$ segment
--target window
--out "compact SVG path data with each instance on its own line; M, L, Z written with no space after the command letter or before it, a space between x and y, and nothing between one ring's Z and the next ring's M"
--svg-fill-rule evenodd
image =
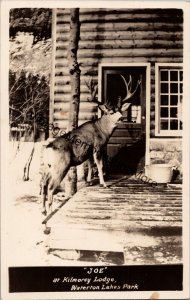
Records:
M179 64L175 64L163 65L157 64L156 67L156 135L169 136L177 136L181 135L182 125L182 108L183 86L183 73L182 68Z

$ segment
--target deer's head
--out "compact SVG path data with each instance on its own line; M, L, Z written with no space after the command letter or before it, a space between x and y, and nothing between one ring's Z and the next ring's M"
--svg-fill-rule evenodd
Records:
M106 115L111 123L115 123L115 124L122 118L123 112L127 111L130 105L132 104L131 99L132 97L136 92L138 88L142 81L138 80L136 86L132 92L132 77L130 74L129 79L128 83L123 75L120 75L124 82L126 89L126 96L122 99L120 96L117 100L117 104L115 106L108 103L108 101L104 104L98 101L95 102L98 103L98 106L102 112Z
M137 84L134 90L132 92L132 78L131 74L129 77L129 81L127 82L124 76L120 74L120 75L124 82L126 89L126 96L122 99L120 96L117 100L117 104L115 105L111 105L108 100L107 102L103 104L97 100L96 95L97 89L97 85L92 84L92 82L89 83L89 86L87 85L89 88L91 92L91 101L97 103L99 108L103 113L107 120L109 122L112 124L116 124L122 116L123 112L127 111L127 110L131 104L130 100L137 90L139 85L142 83L138 79ZM96 90L95 94L92 92ZM93 89L89 87L94 86L93 87Z

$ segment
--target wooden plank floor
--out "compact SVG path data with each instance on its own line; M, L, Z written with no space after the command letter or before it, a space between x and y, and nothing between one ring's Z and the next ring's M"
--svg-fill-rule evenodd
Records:
M146 260L150 263L156 262L163 263L167 261L179 262L181 258L182 199L182 190L180 185L176 187L161 185L151 187L149 184L143 183L138 180L130 179L124 177L119 180L111 180L108 182L109 186L107 189L98 187L97 185L83 188L71 199L49 220L48 224L51 228L50 245L50 249L68 249L92 251L123 252L125 259L125 264L131 261L144 262L147 255L147 250L149 250L149 256ZM167 255L162 252L169 249ZM158 257L154 258L156 252Z

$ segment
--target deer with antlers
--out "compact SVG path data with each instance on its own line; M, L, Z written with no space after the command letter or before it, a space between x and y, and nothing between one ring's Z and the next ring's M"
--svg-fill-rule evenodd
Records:
M99 119L86 122L77 128L66 134L58 137L47 145L44 150L43 157L43 168L41 184L42 192L42 198L43 206L42 213L46 215L47 212L46 207L46 201L47 199L49 212L51 212L52 208L53 195L56 189L66 175L71 166L76 166L88 160L88 171L87 182L91 183L92 167L89 159L93 157L98 169L100 183L103 187L107 187L103 176L103 169L102 150L107 143L122 116L122 113L127 110L131 103L129 100L135 93L138 87L141 83L139 79L136 86L132 93L132 76L129 77L129 82L127 82L123 75L120 75L122 78L126 87L126 95L124 99L120 99L115 107L111 107L108 103L104 104L96 100L95 100L99 108L103 113Z

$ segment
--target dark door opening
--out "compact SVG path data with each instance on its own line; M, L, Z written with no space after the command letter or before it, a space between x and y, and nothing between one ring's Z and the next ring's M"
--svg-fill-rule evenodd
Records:
M124 98L126 94L126 87L122 75L129 84L129 82L131 77L131 90L133 91L137 84L138 80L142 80L131 100L131 105L127 111L123 113L123 119L118 125L108 143L106 151L106 165L108 174L114 174L118 173L123 174L132 174L143 169L145 164L145 121L146 89L146 67L130 66L121 66L118 67L108 66L102 68L102 102L106 102L112 105L116 105L119 98Z

